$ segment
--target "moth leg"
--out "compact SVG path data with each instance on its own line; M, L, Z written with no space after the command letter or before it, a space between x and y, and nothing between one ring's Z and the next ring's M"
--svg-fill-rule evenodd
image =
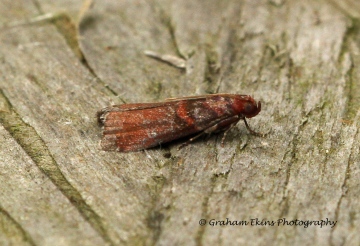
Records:
M251 134L257 136L264 137L265 134L260 133L256 132L250 128L250 127L247 122L245 117L240 117L244 122L246 127ZM222 148L224 145L224 141L227 134L229 130L230 130L238 123L236 122L235 122L229 126L228 129L226 129L222 138L221 143Z
M217 124L213 126L208 128L191 138L187 141L179 146L178 149L180 149L184 147L192 142L205 134L208 134L214 131L211 129L215 127L215 130L217 125ZM206 131L209 130L211 131Z
M238 123L236 122L232 124L224 131L224 132L223 136L221 140L221 147L224 147L224 143L227 133Z
M196 139L205 134L203 133L205 132L201 132L201 133L191 138L187 141L186 142L181 144L178 148L178 150L179 150L189 144Z
M256 132L250 128L247 122L245 117L242 118L244 122L246 127L251 134L257 136L264 137L265 134L260 133Z
M236 125L236 124L239 120L239 116L236 115L218 122L215 124L206 128L201 132L197 135L191 138L186 142L180 145L179 148L180 149L185 146L192 142L201 136L205 134L210 134L214 132L221 131L227 131L231 128Z

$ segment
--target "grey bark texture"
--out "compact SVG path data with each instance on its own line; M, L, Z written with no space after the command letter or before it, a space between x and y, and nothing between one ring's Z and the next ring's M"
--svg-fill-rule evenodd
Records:
M360 123L360 2L356 0L255 0L150 0L96 1L89 10L81 1L18 0L0 0L0 245L294 245L359 245L360 239ZM268 134L263 138L249 135L242 122L229 132L222 147L220 134L201 139L179 150L181 141L149 150L130 153L104 152L97 147L102 134L95 117L97 110L113 104L162 101L166 98L199 95L209 93L233 93L253 95L263 106L259 115L248 122L254 130ZM180 69L144 55L147 50L184 59L186 68ZM201 218L207 221L203 226L199 225Z

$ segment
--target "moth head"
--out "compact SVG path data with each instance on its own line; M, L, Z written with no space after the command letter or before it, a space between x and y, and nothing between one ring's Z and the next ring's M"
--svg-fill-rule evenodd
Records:
M242 115L246 117L246 118L250 118L256 116L261 110L261 103L259 100L256 104L256 102L251 96L245 95L237 95L235 98L233 106L233 108L236 114Z
M244 107L243 114L246 116L244 117L250 118L256 116L261 110L261 103L259 100L257 104L256 104L255 100L254 102L246 102Z

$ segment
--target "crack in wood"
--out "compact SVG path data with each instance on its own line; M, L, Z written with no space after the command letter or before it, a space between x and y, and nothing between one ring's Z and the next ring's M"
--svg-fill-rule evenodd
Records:
M0 206L0 232L6 235L6 231L7 231L12 234L16 233L20 236L23 241L22 242L27 244L30 245L35 246L36 244L33 239L22 226L22 225L15 220L4 208ZM19 243L19 240L15 242ZM10 236L13 237L13 236L14 235Z
M338 221L339 216L341 208L340 209L343 198L348 194L349 188L347 187L347 183L350 178L351 171L350 170L351 164L355 164L355 162L351 160L356 147L357 147L354 140L351 145L351 150L348 158L347 165L345 170L343 183L341 187L342 193L338 200L337 205L335 209L335 216L334 221ZM334 238L334 232L336 228L337 227L332 227L329 239L329 245L335 245L337 244L333 242ZM359 129L357 127L357 129L352 139L356 139L356 137L359 133Z
M73 205L90 225L100 234L103 239L111 245L115 245L108 234L100 216L94 212L92 208L85 202L78 190L73 187L63 174L47 147L45 143L37 133L33 127L23 121L19 115L15 111L2 90L0 90L0 105L4 105L0 112L0 122L13 138L19 144L38 167L55 185Z

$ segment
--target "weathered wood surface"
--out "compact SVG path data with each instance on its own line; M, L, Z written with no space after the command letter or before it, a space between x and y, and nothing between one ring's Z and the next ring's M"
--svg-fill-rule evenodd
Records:
M359 157L360 55L360 5L358 0L320 1L274 0L269 1L161 0L99 1L81 17L78 44L76 37L76 18L81 5L81 1L35 1L1 0L0 5L0 145L0 245L240 245L264 245L270 242L276 245L357 245L360 240L360 161ZM178 151L177 144L134 153L112 153L100 151L97 146L101 135L94 116L98 109L115 103L159 101L168 98L217 92L249 94L262 101L263 111L249 123L256 130L269 133L265 138L251 137L241 123L227 135L224 148L220 146L221 134L199 141ZM187 68L183 71L145 56L145 50L187 58ZM248 221L257 218L261 221L275 221L275 225L199 226L199 219L227 220ZM288 220L337 221L336 226L278 226L277 221L282 218ZM59 14L48 20L35 21L37 17L48 13Z

